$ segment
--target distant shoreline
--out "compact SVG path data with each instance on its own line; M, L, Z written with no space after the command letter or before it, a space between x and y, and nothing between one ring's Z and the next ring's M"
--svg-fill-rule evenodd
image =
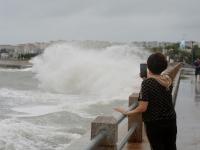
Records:
M25 60L0 60L0 68L7 68L18 69L31 68L32 66L32 65L29 61Z

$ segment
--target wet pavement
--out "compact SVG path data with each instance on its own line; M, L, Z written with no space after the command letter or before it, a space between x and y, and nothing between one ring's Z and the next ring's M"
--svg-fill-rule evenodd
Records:
M183 73L179 88L176 105L175 110L176 108L177 116L178 133L177 138L177 149L180 150L200 150L200 79L195 79L194 73L193 69L185 69L185 71L183 71Z

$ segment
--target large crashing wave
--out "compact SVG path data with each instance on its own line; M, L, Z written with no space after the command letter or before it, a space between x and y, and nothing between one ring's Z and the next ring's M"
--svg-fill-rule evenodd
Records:
M148 54L146 51L137 48L130 44L113 44L109 46L100 48L94 48L94 45L92 48L84 47L79 44L61 43L63 44L55 44L45 49L44 53L32 60L33 66L33 70L36 74L36 76L40 82L40 86L45 89L56 92L62 92L72 94L89 94L109 96L113 96L115 97L130 94L133 90L133 88L137 87L140 81L141 81L138 76L139 74L139 63L144 62Z

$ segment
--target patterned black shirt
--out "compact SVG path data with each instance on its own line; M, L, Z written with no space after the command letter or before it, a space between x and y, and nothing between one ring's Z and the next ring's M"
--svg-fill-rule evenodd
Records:
M150 121L167 120L171 120L176 119L176 115L172 101L172 94L171 96L172 90L172 86L168 89L159 83L156 79L152 78L147 78L149 79L145 79L142 83L139 99L139 101L148 101L148 106L146 112L145 111L142 115L144 123L145 122Z

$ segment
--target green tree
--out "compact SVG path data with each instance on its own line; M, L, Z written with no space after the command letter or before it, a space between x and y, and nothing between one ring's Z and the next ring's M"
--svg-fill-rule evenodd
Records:
M200 58L200 47L199 49L198 45L194 45L193 49L192 50L193 58L195 59Z

